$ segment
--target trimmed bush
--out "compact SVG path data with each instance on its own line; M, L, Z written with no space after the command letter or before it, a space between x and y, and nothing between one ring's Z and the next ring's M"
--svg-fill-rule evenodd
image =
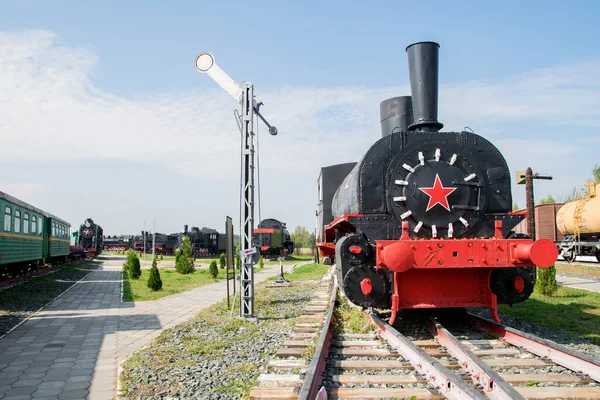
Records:
M159 271L157 267L156 257L155 259L154 257L152 264L152 266L150 270L150 274L147 282L147 286L153 291L161 290L162 286L162 280L161 280Z
M176 263L176 266L179 261L181 254L182 254L181 249L177 251L176 250L175 259L175 265Z
M186 274L193 273L195 269L193 260L192 255L191 245L189 237L185 237L182 246L181 250L181 254L179 258L176 262L176 271L182 274Z
M160 257L161 262L163 259L163 255L161 252Z
M259 266L261 269L264 268L264 263L263 256L260 256L259 262Z
M552 266L548 268L537 268L537 278L535 286L536 291L541 294L547 296L551 296L555 293L557 289L556 276L556 270L555 266Z
M224 269L226 265L226 257L224 253L222 253L219 258L219 265L221 269Z
M213 260L210 264L209 268L209 272L212 278L215 279L217 278L219 271L218 269L216 260Z
M240 269L241 264L241 260L240 259L239 254L236 253L235 256L235 264L237 269Z
M131 262L129 272L132 279L139 279L141 275L141 267L139 258L135 255Z
M127 252L127 259L125 263L123 265L123 271L127 272L129 274L131 270L131 266L133 265L133 259L137 257L136 253L133 251L131 250Z

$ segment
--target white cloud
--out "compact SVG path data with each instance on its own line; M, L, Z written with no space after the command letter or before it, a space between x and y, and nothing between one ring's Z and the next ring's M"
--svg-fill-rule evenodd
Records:
M92 69L102 59L89 50L63 43L57 35L46 31L0 32L0 129L3 137L0 153L4 160L23 162L39 160L51 162L97 158L155 162L183 174L237 183L239 176L239 137L232 115L235 105L221 89L172 94L168 92L153 98L128 97L111 94L96 86L90 78ZM505 155L511 167L522 169L528 165L543 169L553 166L558 173L591 156L584 142L596 140L600 123L600 62L587 62L536 70L507 78L440 85L440 117L447 130L459 130L466 126L491 139ZM319 166L357 160L379 136L379 102L386 98L409 93L406 85L394 87L337 87L333 88L291 87L259 93L269 120L279 128L281 135L271 138L261 126L261 163L267 191L277 192L282 183L307 185L306 190L313 190ZM577 141L567 141L557 132L578 127ZM528 124L529 131L515 131L514 127L522 123ZM582 179L590 173L586 171L568 174ZM543 144L530 136L544 136ZM543 135L549 128L555 135ZM566 186L557 191L567 192Z

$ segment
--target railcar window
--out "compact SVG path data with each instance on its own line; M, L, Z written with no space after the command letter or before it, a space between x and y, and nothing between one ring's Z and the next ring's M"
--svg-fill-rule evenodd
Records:
M20 233L21 229L21 213L19 210L15 210L14 230L15 233Z
M36 233L37 235L37 217L33 215L32 214L31 222L32 226L31 227L31 233L35 235Z
M43 221L41 217L40 216L38 227L38 234L41 236L42 235Z
M56 231L56 223L53 223L52 226L52 236L55 237L57 236Z
M5 207L4 226L4 231L6 232L10 232L11 228L11 222L12 212L10 207Z
M25 234L29 234L29 215L30 214L24 213L23 218L23 233Z

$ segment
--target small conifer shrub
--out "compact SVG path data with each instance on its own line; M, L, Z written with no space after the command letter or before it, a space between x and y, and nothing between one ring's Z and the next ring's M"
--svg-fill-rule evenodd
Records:
M182 245L181 254L179 258L176 262L176 271L182 274L186 274L193 273L195 269L193 260L192 256L191 243L189 237L185 237Z
M135 255L131 262L130 269L130 274L131 278L135 279L139 279L141 275L141 267L139 258Z
M261 269L264 268L264 263L263 256L260 256L259 262L259 266Z
M133 260L136 256L136 253L133 251L131 250L127 252L127 259L125 263L123 265L123 271L129 274L130 274L131 267L133 264Z
M235 260L236 268L239 269L240 269L241 261L239 255L240 254L235 254Z
M537 278L535 286L536 291L543 295L547 296L551 296L555 293L557 289L556 276L556 270L555 266L552 266L548 268L537 268Z
M161 290L162 286L162 280L161 280L159 271L157 267L156 257L154 260L153 258L152 266L150 270L150 274L147 282L147 286L153 291Z
M209 268L209 272L212 278L215 279L217 278L219 271L218 269L216 260L213 260L210 264Z
M221 269L224 269L226 265L226 257L224 253L222 253L219 258L219 265Z

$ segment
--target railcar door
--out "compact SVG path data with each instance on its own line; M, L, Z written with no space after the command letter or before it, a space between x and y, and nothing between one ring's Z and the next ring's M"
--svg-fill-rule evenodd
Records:
M50 253L50 243L51 223L51 219L49 218L43 217L43 225L42 223L43 229L42 233L43 243L43 247L42 256L45 260L49 257Z

